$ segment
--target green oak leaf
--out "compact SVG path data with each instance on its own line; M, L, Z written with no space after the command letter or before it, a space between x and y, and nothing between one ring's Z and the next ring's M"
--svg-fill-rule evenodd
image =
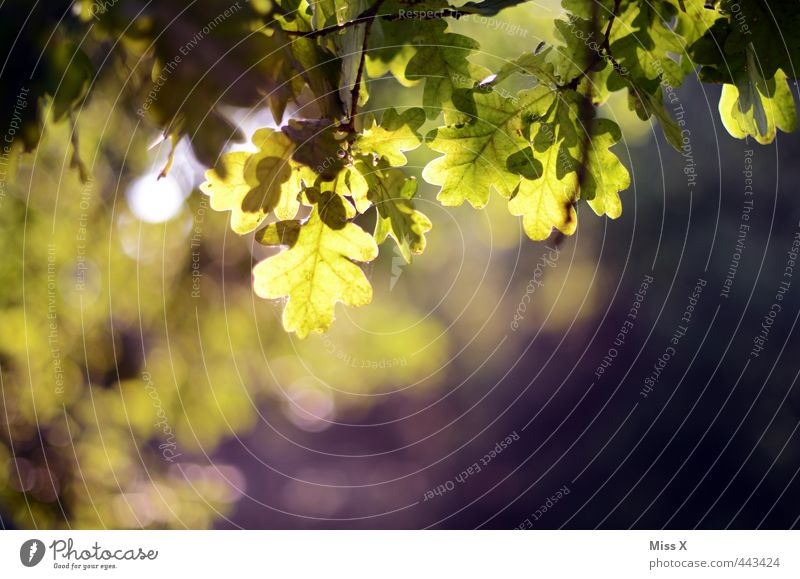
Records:
M484 16L495 16L501 11L507 8L531 1L532 0L483 0L479 2L468 2L459 8L461 11L471 14L478 14Z
M312 182L316 176L308 169L291 160L294 144L282 133L269 128L258 130L253 137L253 143L259 150L255 153L237 151L222 155L216 166L206 172L206 180L199 188L210 197L210 206L217 211L231 211L231 229L237 233L242 234L254 231L272 210L279 219L292 219L300 206L297 197L306 182Z
M282 318L284 328L302 338L313 332L324 333L334 321L336 303L340 302L353 307L366 305L372 301L372 288L363 271L355 262L370 262L378 256L378 249L373 237L352 222L345 222L340 229L331 228L321 217L319 206L315 205L309 220L299 226L293 223L281 225L271 224L260 238L266 242L280 240L292 243L289 248L258 263L253 270L255 293L265 299L287 299Z
M301 8L303 4L303 0L275 0L274 4L275 10L275 17L278 18L281 24L284 29L291 29L289 24L301 21L310 25L311 15L304 12Z
M718 16L716 11L705 9L704 0L654 0L648 3L629 1L620 3L621 10L610 35L610 50L619 66L615 68L610 67L605 83L608 90L612 92L627 87L629 105L643 121L653 116L658 120L667 139L673 147L680 149L680 130L665 108L663 101L663 85L674 88L681 84L685 75L694 71L695 65L689 55L689 47L705 34Z
M407 164L407 159L403 153L417 148L421 142L419 129L425 121L425 112L419 108L411 108L399 115L395 109L387 109L383 114L380 124L370 123L358 137L351 149L355 155L373 154L377 157L383 157L393 166L401 166Z
M533 123L532 129L536 130L533 141L534 157L542 164L541 175L535 179L523 179L509 203L511 214L523 216L523 226L527 235L535 240L546 239L555 228L567 235L574 233L577 223L575 204L579 198L585 199L597 214L617 218L621 213L621 203L617 193L630 185L630 178L626 169L609 148L621 138L620 130L613 121L606 119L581 119L584 97L573 91L564 91L551 97L551 103L547 113Z
M754 137L760 144L767 144L773 141L778 129L788 133L797 129L797 118L794 100L785 74L779 69L772 79L767 80L760 76L757 67L750 67L747 75L740 79L737 85L724 84L720 98L719 109L723 124L730 134L737 138Z
M613 10L615 0L593 0L588 2L585 0L562 0L561 5L563 9L582 19L589 20L596 16L600 21L601 26L605 24Z
M291 92L297 96L296 100L300 107L296 116L334 118L349 113L339 98L337 88L340 84L341 61L322 45L310 38L295 37L286 43L291 49L292 59L287 63L295 68L293 72L281 71L281 79L291 78ZM306 94L309 90L316 97L309 103ZM285 81L278 88L290 87ZM276 122L281 119L276 116ZM274 100L270 96L270 103Z
M693 44L691 51L694 62L703 65L700 76L702 81L736 83L736 78L746 73L750 64L747 52L752 50L758 58L756 64L761 75L767 79L773 78L779 68L792 77L800 59L800 35L796 34L800 27L800 11L795 0L721 0L719 7L723 17L715 21L702 38Z
M331 189L337 191L342 195L346 195L352 199L358 213L365 213L372 205L368 194L369 190L369 186L365 178L355 165L350 165L343 170L336 178L332 184Z
M453 95L459 89L468 89L489 75L488 70L469 61L468 56L479 49L479 44L474 40L465 36L446 31L447 24L440 20L428 20L420 22L415 40L416 53L408 63L405 75L410 80L425 80L423 95L423 104L428 118L436 118L443 109L446 119L459 119L464 117L454 108Z
M574 191L576 184L575 173L571 173L564 179L560 180L555 177L558 160L558 147L550 147L539 159L543 166L543 177L536 180L523 179L518 188L514 197L508 202L511 214L523 217L523 227L527 235L534 240L543 240L549 237L554 227L566 235L571 235L576 230L577 220L574 204Z
M337 202L349 197L355 207L356 212L351 205L346 203L344 205L347 210L347 219L353 218L355 212L364 213L373 205L367 196L369 187L366 180L354 164L349 164L341 169L332 180L317 178L314 184L306 194L306 199L311 198L307 204L317 203L313 198L315 191L325 195L336 194L338 198Z
M524 52L518 57L506 63L496 74L491 80L491 84L497 84L514 74L521 74L534 76L541 82L548 83L554 85L561 84L562 80L556 73L556 68L552 61L555 52L552 47L547 47L539 51Z
M256 216L245 212L242 207L242 201L251 189L251 185L244 180L244 167L252 154L247 152L233 152L222 155L215 168L210 169L205 173L206 180L200 186L201 191L210 197L210 207L217 211L231 211L231 228L235 231L243 234L253 230L266 217L267 211L259 211Z
M674 88L681 84L685 75L693 71L695 66L688 54L688 48L705 33L717 17L716 11L705 9L703 0L655 0L649 3L627 1L622 3L619 19L615 22L611 39L611 50L620 66L607 79L607 88L611 91L627 88L630 108L636 112L640 119L646 120L653 116L658 120L667 139L674 148L681 148L680 130L665 108L663 101L664 90L662 84Z
M355 164L368 185L368 199L376 208L378 215L374 236L377 243L382 243L388 236L393 238L406 262L410 263L413 255L421 254L425 248L426 242L425 235L432 227L431 221L422 213L416 210L413 201L417 188L417 180L408 178L402 170L391 167L384 158L374 166L362 160Z
M445 154L430 162L423 171L423 178L429 183L441 186L438 198L444 206L459 206L466 200L475 208L485 207L492 189L509 199L520 181L519 171L510 171L507 165L507 159L529 144L524 136L525 116L545 112L539 105L543 102L551 103L554 93L544 85L521 93L514 99L507 98L493 91L479 91L474 94L477 116L468 123L435 129L428 137L428 147Z
M682 145L681 130L676 122L666 110L662 88L658 82L645 83L637 82L629 77L622 77L628 88L628 98L629 108L634 111L641 120L647 120L652 116L656 118L667 140L676 150L680 150Z
M542 165L540 161L534 157L533 151L531 147L527 147L516 152L507 159L506 165L509 171L529 179L536 179L542 175Z
M606 61L598 57L602 41L600 29L593 24L591 20L570 13L567 20L558 20L554 21L556 37L561 43L552 54L549 60L553 63L556 76L561 79L568 80L579 78L585 73L590 64L596 62L593 70L600 70L606 66ZM603 17L604 11L601 11L599 24L603 24Z
M346 143L344 139L346 135L336 125L325 119L301 120L292 119L281 130L294 145L291 159L312 169L325 180L330 180L334 178L344 165Z
M416 21L403 20L387 21L375 20L370 33L368 50L365 62L367 74L372 78L379 78L390 72L402 86L409 87L419 84L421 80L411 80L406 77L406 71L408 63L416 53L416 49L411 43L416 32Z
M677 35L681 38L684 48L679 55L682 68L688 74L694 71L696 65L692 60L689 53L689 49L695 42L706 34L709 29L720 16L719 11L706 9L706 0L666 0L678 10L673 29Z
M256 232L255 237L256 241L267 246L276 246L283 245L291 247L295 245L303 223L299 220L293 219L275 222Z
M307 201L307 205L316 207L321 220L331 229L338 230L344 227L355 215L355 211L352 205L346 201L344 197L337 191L331 187L331 182L321 182L322 188L314 187L308 188L304 193L304 197Z
M724 125L731 135L741 138L751 135L761 144L773 141L778 129L793 131L796 125L796 113L792 95L786 84L787 78L784 70L793 70L792 52L800 59L800 44L794 36L783 37L785 26L792 24L800 25L800 18L796 10L785 12L777 24L759 20L765 16L760 5L749 0L737 6L737 18L734 22L733 5L726 1L721 6L728 18L720 18L692 47L692 56L702 67L699 76L702 81L724 83L719 108ZM788 10L779 0L775 6L776 10ZM791 39L786 47L775 38Z
M581 198L585 199L597 215L606 215L614 220L622 214L622 205L618 193L627 189L630 185L630 175L620 159L609 149L621 139L621 132L617 124L609 119L600 118L589 121L588 131L591 139L586 164L584 177L579 190Z
M316 31L330 25L336 23L337 0L316 0L308 4L311 14L311 24Z
M682 55L687 51L688 43L671 28L670 24L675 18L681 19L689 17L670 3L663 0L654 0L650 2L643 2L628 0L623 5L612 30L610 48L613 55L622 68L636 81L645 83L654 80L663 80L673 87L680 86L686 73L679 63L671 58L670 54ZM609 86L612 91L618 88Z

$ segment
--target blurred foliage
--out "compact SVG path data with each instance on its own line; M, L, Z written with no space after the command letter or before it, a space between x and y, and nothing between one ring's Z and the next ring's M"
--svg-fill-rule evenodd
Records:
M441 384L454 353L484 352L502 337L507 320L493 318L497 308L525 290L488 274L489 264L511 264L522 237L520 224L509 215L526 215L524 231L535 240L576 229L573 203L583 197L598 214L620 215L618 192L629 186L628 174L612 146L626 132L640 138L656 118L674 146L676 122L665 108L665 91L679 86L697 63L703 79L724 84L722 118L731 135L767 141L796 126L794 104L786 83L797 76L771 42L774 33L791 37L795 8L788 0L774 6L793 17L766 26L761 2L718 2L705 9L701 0L660 0L654 3L564 0L566 14L550 1L540 11L516 2L471 3L459 10L437 0L410 4L442 15L436 19L398 18L403 1L374 4L373 29L347 24L372 8L342 14L336 1L154 3L134 0L29 3L8 1L0 10L4 55L0 132L7 131L0 178L0 233L3 243L0 302L0 509L19 527L207 527L228 514L246 489L244 475L214 455L225 442L247 434L261 419L279 414L305 432L323 431L335 420L356 420L382 396L404 387L423 397ZM345 258L358 255L333 247L364 295L355 301L347 288L323 296L324 316L288 314L287 328L320 333L300 342L280 329L281 304L256 300L249 280L255 262L274 265L309 244L307 234L357 231L389 250L360 270ZM434 151L455 154L464 146L440 143L464 135L496 144L494 166L469 175L485 213L445 212L431 200L438 192L420 178ZM595 255L581 254L572 265L570 283L582 287L561 310L545 314L551 328L565 328L597 301ZM277 126L257 131L237 127L230 112L268 109ZM429 179L436 185L462 180L461 164L446 156L434 162L444 172ZM265 297L296 297L267 266ZM362 91L352 47L369 46ZM171 187L177 209L160 219L145 210L168 202ZM542 295L547 304L568 282L560 271ZM344 310L337 302L365 303L373 298L370 310ZM743 42L741 12L755 32ZM192 154L210 171L200 194L201 173ZM575 32L591 34L601 42L595 49ZM531 90L547 94L543 101L527 102ZM336 306L342 322L327 329ZM226 239L229 221L234 231L248 236ZM752 67L759 54L767 54L762 69Z
M168 174L178 142L185 136L199 160L211 169L203 186L213 208L232 212L232 230L245 234L276 217L279 223L256 234L257 241L284 247L285 255L270 255L255 269L257 294L274 300L289 296L283 327L302 336L326 331L333 321L333 304L367 305L373 292L351 261L371 262L390 237L407 263L423 251L431 220L415 206L416 182L404 171L405 153L425 143L440 157L429 159L422 177L440 187L438 199L447 206L485 207L491 193L507 200L510 213L522 217L524 231L534 241L577 231L577 203L585 200L597 215L617 219L623 210L619 194L630 186L630 175L613 147L623 136L616 119L622 94L639 120L656 120L674 149L684 148L685 115L674 99L675 90L700 66L699 79L725 85L718 109L730 135L769 144L778 132L796 129L795 103L787 83L796 77L791 60L800 58L794 0L715 1L695 0L567 0L535 6L524 0L488 0L452 5L446 0L347 2L343 0L263 0L255 2L152 3L139 0L82 0L27 8L21 1L10 2L7 40L18 26L23 33L5 47L8 53L23 50L26 57L14 61L10 78L18 83L30 69L29 81L4 97L11 124L20 134L15 148L31 152L41 138L46 104L55 122L68 116L77 125L83 102L100 77L115 69L125 78L117 101L154 125L173 146L160 175ZM225 148L245 137L225 110L268 107L278 128L264 128L252 135L250 154ZM378 110L364 114L372 93L389 78L412 93L423 111ZM71 166L77 167L84 182L90 180L73 130ZM541 40L520 48L512 38L525 38L541 25L548 29ZM495 52L480 48L483 31L500 35ZM380 215L371 233L363 229L373 206ZM297 274L285 266L307 261L315 263ZM608 103L607 114L598 120L597 109Z
M377 343L357 327L344 324L319 339L295 344L278 331L274 309L263 303L256 309L247 276L252 256L241 242L221 246L227 220L209 209L207 198L195 192L177 215L164 223L147 223L131 212L132 183L142 172L152 188L158 171L146 154L146 134L136 130L136 119L102 95L113 95L118 86L108 83L82 112L81 149L92 160L92 180L83 185L64 159L72 128L68 123L48 124L46 141L19 169L0 197L0 233L7 258L0 262L0 376L3 394L0 409L0 510L15 526L52 528L153 527L205 528L227 511L244 490L241 472L211 460L215 448L228 437L249 431L264 405L317 391L336 396L337 413L371 403L363 396L390 386L395 381L437 383L436 371L447 358L447 340L435 319L419 320L410 298L376 308L363 323L394 332ZM294 406L284 410L304 428L318 428L320 421ZM193 266L193 258L202 263L199 289ZM131 142L110 135L131 135Z

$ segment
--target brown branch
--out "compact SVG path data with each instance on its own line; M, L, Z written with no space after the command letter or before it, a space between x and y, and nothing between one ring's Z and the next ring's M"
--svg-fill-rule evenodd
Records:
M615 0L611 15L605 32L603 43L601 47L614 68L619 73L621 73L622 67L621 66L612 55L610 47L610 36L612 28L618 14L621 2L621 0Z
M374 7L368 9L354 19L340 24L331 25L323 28L311 31L300 31L282 30L286 35L304 38L315 38L344 30L351 27L361 24L373 21L380 16L374 14L368 14Z
M576 184L574 196L569 201L574 211L581 194L588 171L590 150L592 145L591 130L591 122L595 112L592 100L592 83L588 82L588 94L584 95L579 105L578 122L582 130L581 137L579 158L580 162L576 172ZM609 40L611 31L621 0L615 0L613 11L605 30L604 39L600 48L610 56ZM575 84L571 87L574 91L581 79L590 76L593 68L602 57L599 51L594 53L594 57L583 73L571 81L570 85ZM599 21L599 12L598 3L594 1L592 15L592 29L596 28ZM564 241L565 235L561 234L555 236L554 241L557 247Z
M608 22L604 35L603 43L601 47L605 49L606 51L610 51L610 34L621 4L621 0L615 0L611 15Z
M381 0L357 16L353 20L311 31L298 31L282 30L286 35L304 38L315 38L338 32L357 25L366 23L370 24L375 20L379 19L387 21L412 20L431 20L451 17L457 19L469 13L452 7L432 11L416 12L411 11L395 14L377 14L378 8L384 2Z
M382 15L381 18L389 21L406 20L434 20L448 17L458 19L466 15L473 14L474 12L453 7L449 7L440 9L416 12L412 11L413 15L409 17L408 12L401 14Z

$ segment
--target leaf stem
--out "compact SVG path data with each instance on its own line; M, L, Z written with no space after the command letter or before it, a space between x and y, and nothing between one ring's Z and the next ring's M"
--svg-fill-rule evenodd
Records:
M374 19L366 21L363 38L359 65L353 87L351 91L351 108L348 120L344 127L347 131L352 133L355 129L355 119L358 109L358 104L366 57L368 46L370 30ZM377 0L373 6L369 10L375 15L385 0Z

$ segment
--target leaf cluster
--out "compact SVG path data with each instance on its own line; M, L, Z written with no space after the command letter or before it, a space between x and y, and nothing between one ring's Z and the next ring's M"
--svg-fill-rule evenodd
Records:
M211 167L202 186L214 209L231 212L231 229L240 234L255 232L257 242L283 248L254 267L256 294L269 299L287 298L283 325L300 336L328 329L338 301L355 307L370 302L373 290L358 264L376 259L379 245L391 239L407 262L424 250L431 221L414 205L419 183L405 169L406 153L424 144L433 154L421 173L444 206L484 207L493 195L503 200L533 240L576 231L578 202L585 201L596 214L616 218L622 213L620 194L630 186L630 175L613 148L623 138L617 123L596 114L612 93L623 90L638 117L658 121L668 142L680 149L686 120L675 116L676 89L697 70L702 81L723 84L719 110L724 125L732 136L769 143L778 132L796 129L796 112L789 82L798 78L794 63L800 63L800 13L794 0L563 0L563 15L553 22L556 43L527 48L516 58L490 70L476 63L479 41L451 30L451 21L467 16L491 17L512 6L537 9L523 0L486 0L453 7L444 0L281 0L230 4L217 0L185 6L129 0L101 3L84 0L74 6L98 45L109 46L117 59L139 72L147 62L148 77L133 75L131 99L139 99L137 110L174 140L187 135L200 159ZM22 40L46 51L46 65L36 70L35 98L50 98L56 118L71 114L87 95L98 53L26 37ZM277 125L254 133L251 152L225 152L226 145L239 136L223 107L269 106ZM391 77L399 88L421 85L418 107L370 111L370 82ZM43 122L31 108L24 117L26 150L37 144ZM512 81L525 88L508 91Z

